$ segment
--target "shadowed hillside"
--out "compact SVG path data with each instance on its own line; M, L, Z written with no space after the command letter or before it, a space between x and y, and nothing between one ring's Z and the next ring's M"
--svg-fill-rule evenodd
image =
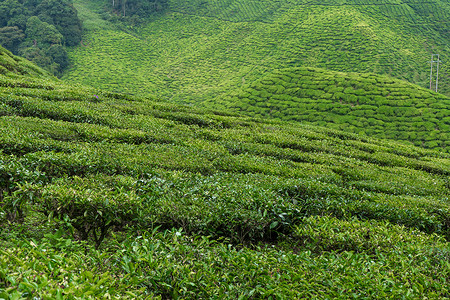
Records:
M450 152L450 98L423 88L390 77L371 74L345 73L335 72L312 68L291 68L276 71L221 99L210 100L211 107L226 109L252 116L284 120L291 120L359 133L371 136L413 142L415 145Z
M449 154L315 126L245 117L228 113L198 109L67 84L56 80L41 79L9 74L0 76L0 298L32 297L45 299L100 298L123 299L214 298L223 299L316 298L321 299L345 297L350 294L357 298L400 297L441 299L448 296L450 272L449 257L450 220L450 158Z
M15 74L19 75L40 76L45 76L49 77L48 73L42 69L34 65L25 59L17 56L12 55L12 53L4 48L0 47L0 75L14 76Z

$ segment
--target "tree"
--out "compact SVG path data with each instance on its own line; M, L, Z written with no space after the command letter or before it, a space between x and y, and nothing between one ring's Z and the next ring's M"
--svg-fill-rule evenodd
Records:
M53 60L53 62L57 64L58 65L57 70L58 74L62 74L63 70L67 67L69 66L69 61L67 53L65 49L62 45L61 45L56 44L51 46L45 51L45 55Z
M63 69L68 66L68 59L66 49L61 45L66 45L71 46L79 44L81 40L82 28L80 20L78 18L76 9L73 6L71 0L0 0L0 44L14 53L25 57L42 67L58 75L62 74Z
M15 52L20 44L24 39L25 35L22 30L15 26L16 27L4 27L0 28L0 45L1 45L6 48L13 52Z
M58 66L54 63L52 62L51 58L47 57L43 51L40 48L32 46L34 47L21 48L19 53L21 56L33 62L39 66L44 68L55 74L56 74L58 70Z
M63 37L61 33L52 25L46 22L42 22L38 17L34 16L27 20L26 30L27 40L37 44L42 47L48 47L53 44L61 44Z
M69 3L63 0L43 0L36 8L35 13L41 20L54 25L63 36L65 44L69 46L73 46L79 44L81 40L82 30L82 26L80 21L77 15L76 9Z
M0 2L0 27L9 26L8 23L11 19L17 18L20 16L27 16L30 14L28 10L18 1L14 0L6 0ZM13 27L17 24L12 24ZM23 29L25 28L20 28Z

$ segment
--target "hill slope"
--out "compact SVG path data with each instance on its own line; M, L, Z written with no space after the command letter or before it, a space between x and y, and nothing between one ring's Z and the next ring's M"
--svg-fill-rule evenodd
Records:
M403 81L394 79L390 77L371 74L333 72L314 68L290 68L275 71L221 99L215 99L205 104L218 109L224 109L243 113L247 115L285 120L293 120L378 137L412 142L416 145L450 152L450 98L445 96Z
M31 63L25 59L17 56L12 55L12 53L4 48L0 47L0 75L7 75L10 77L16 75L14 74L20 75L36 76L50 77L50 75L44 70Z
M171 0L168 12L162 15L156 15L146 25L130 28L128 33L114 29L106 30L103 24L97 31L89 31L84 38L86 47L77 47L69 54L74 65L63 78L105 89L141 95L155 94L175 102L196 103L224 94L241 86L246 82L251 82L276 69L301 66L318 67L344 72L368 72L389 75L428 87L430 67L429 62L431 53L440 53L442 62L440 68L440 92L449 95L449 31L450 9L447 1L433 0L425 2L405 0L301 1L255 1L245 0L189 1Z
M249 118L164 103L24 76L0 76L0 296L4 298L26 296L39 298L108 297L117 299L194 297L232 299L241 298L338 298L345 291L359 298L371 298L407 295L412 298L443 298L448 296L450 272L449 258L450 216L449 188L450 155L442 153L319 127Z

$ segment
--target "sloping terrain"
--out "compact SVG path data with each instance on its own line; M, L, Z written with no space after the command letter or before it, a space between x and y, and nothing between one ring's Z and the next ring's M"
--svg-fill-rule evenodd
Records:
M450 148L450 98L406 82L389 77L372 74L348 73L336 72L313 68L289 68L275 71L235 92L223 98L211 100L209 105L216 108L243 113L250 116L284 120L291 120L328 127L371 136L411 142L418 146L449 152Z
M9 77L16 75L40 76L51 77L47 72L26 60L20 57L12 55L12 53L4 48L0 47L0 74L3 75L9 74Z
M103 25L86 33L84 45L73 49L70 56L73 66L64 78L73 82L77 82L108 90L140 95L156 95L175 102L199 104L205 100L226 94L275 70L290 67L319 67L342 72L367 72L390 75L425 87L429 87L430 63L430 53L439 53L441 59L439 92L449 95L449 31L450 10L448 1L432 0L427 2L401 0L301 1L199 0L171 0L168 11L163 14L153 16L147 24L128 28L128 32L121 31L112 26L108 31ZM86 10L88 6L75 1L75 5Z
M450 158L449 154L314 126L258 119L198 109L70 85L54 80L30 78L9 73L0 75L0 297L5 298L91 299L106 298L118 299L217 298L223 299L302 298L375 298L398 297L442 299L449 296L450 266L449 262L450 214Z

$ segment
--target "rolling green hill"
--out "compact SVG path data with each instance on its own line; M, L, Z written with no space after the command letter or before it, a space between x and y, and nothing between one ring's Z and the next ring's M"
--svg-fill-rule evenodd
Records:
M213 298L222 299L379 298L442 299L449 296L450 264L450 201L450 154L310 125L260 119L166 103L154 100L71 85L49 78L40 79L9 72L0 75L0 298L85 299L128 299ZM18 61L15 70L23 68L24 61Z
M348 73L336 72L313 68L290 68L275 71L221 99L212 99L209 104L217 109L224 109L243 113L251 116L285 120L293 120L377 137L411 142L418 146L450 152L450 98L406 82L389 77L372 74Z
M157 95L173 102L198 104L206 100L224 95L277 69L302 66L319 67L342 72L365 72L385 74L427 87L429 78L431 53L439 53L442 61L440 68L440 92L450 96L448 61L449 57L449 34L450 6L448 1L434 0L429 1L395 0L335 0L321 1L285 0L281 1L221 0L170 0L168 11L150 18L147 24L128 28L126 32L100 22L91 5L79 0L74 2L76 7L83 12L90 29L84 37L84 45L71 50L70 56L73 66L64 77L68 81L81 83L108 90L140 95Z

